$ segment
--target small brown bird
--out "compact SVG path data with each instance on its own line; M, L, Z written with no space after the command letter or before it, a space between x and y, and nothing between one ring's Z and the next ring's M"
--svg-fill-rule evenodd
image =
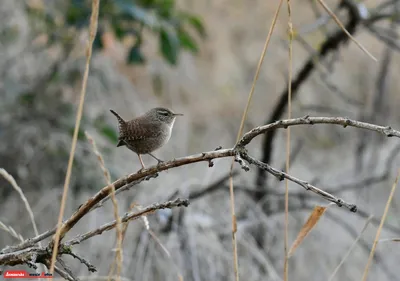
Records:
M141 116L127 122L114 111L110 109L111 113L115 115L118 120L119 126L119 135L117 147L122 146L126 146L138 155L142 167L139 171L145 168L140 154L148 154L157 160L159 165L163 161L154 156L152 152L158 149L164 145L169 141L176 116L183 116L183 114L173 112L166 108L158 107L150 110Z

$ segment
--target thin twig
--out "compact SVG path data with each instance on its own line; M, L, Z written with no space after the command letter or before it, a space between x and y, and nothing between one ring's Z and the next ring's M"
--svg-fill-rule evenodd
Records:
M92 264L85 259L74 253L69 249L68 248L64 248L62 254L69 255L78 260L87 267L89 272L95 272L98 270Z
M121 217L121 222L124 223L136 219L154 212L157 210L184 206L186 208L189 204L189 200L183 199L176 199L176 200L163 203L156 203L149 206L138 212L129 212L125 214L125 215ZM80 243L94 236L99 235L106 231L113 229L117 224L116 220L112 220L114 221L109 222L94 230L88 232L84 234L79 235L63 244L66 248Z
M78 281L80 280L73 277L68 273L57 266L54 266L54 269L56 273L57 273L66 280L71 281Z
M92 0L92 12L90 20L89 35L89 40L86 51L86 60L85 69L83 77L79 103L74 131L71 148L69 156L67 171L64 184L63 192L57 226L57 230L55 235L53 238L53 249L51 262L50 267L50 273L53 274L57 255L60 238L62 238L61 233L62 227L61 227L67 198L73 163L76 147L79 129L82 116L88 78L89 73L89 69L92 52L92 48L95 37L97 30L98 19L99 9L99 4L100 0Z
M30 238L15 246L8 246L1 250L0 253L0 254L4 254L13 252L28 248L33 246L40 241L41 241L49 237L54 234L55 234L56 230L56 228L51 229L41 234L36 236L37 237Z
M311 191L321 196L325 199L334 203L340 207L343 206L350 210L352 212L356 212L357 208L355 204L350 204L341 199L334 196L316 187L305 181L296 178L284 172L275 169L267 164L255 159L247 154L241 156L251 164L253 164L260 168L264 169L276 177L281 180L286 179L298 184L307 190Z
M74 275L72 271L67 265L61 258L57 258L58 263L63 267L65 271L72 279L73 280L78 281L80 280L76 277ZM58 273L61 271L56 272Z

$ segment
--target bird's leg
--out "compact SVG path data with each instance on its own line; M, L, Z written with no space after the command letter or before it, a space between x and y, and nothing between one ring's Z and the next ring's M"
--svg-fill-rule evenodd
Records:
M137 172L141 172L144 168L145 170L145 167L142 159L140 154L136 154L138 155L142 168Z
M164 161L156 157L150 153L147 154L151 156L158 161L158 165L159 165L164 162Z

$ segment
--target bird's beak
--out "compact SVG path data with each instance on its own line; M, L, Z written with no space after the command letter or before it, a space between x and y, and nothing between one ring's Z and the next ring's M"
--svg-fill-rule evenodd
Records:
M179 113L174 113L174 116L183 116L183 114Z

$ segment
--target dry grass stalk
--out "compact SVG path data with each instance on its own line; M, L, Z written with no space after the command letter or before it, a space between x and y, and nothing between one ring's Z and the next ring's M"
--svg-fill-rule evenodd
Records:
M108 170L105 166L105 164L102 156L98 150L95 142L93 138L86 132L85 133L87 138L91 144L94 152L98 158L99 164L102 170L108 186L111 186L111 198L113 205L114 216L117 223L116 226L116 232L117 242L116 257L115 257L117 265L117 280L121 281L120 280L121 271L122 267L122 241L123 241L121 220L119 216L117 200L115 194L115 186L111 183L111 179L110 174ZM111 280L111 275L109 275L109 280Z
M121 242L122 244L125 238L126 232L129 225L129 222L126 222L122 224L121 240L122 240ZM117 264L118 263L117 258L118 256L116 255L113 261L113 262L110 267L108 276L114 276L114 273L115 267ZM133 202L130 206L129 211L132 211L136 204L134 203ZM147 218L148 217L144 216L142 218L147 220ZM114 189L115 191L115 186Z
M65 233L62 233L62 223L69 186L72 169L73 161L75 153L79 129L83 111L83 106L85 98L87 83L89 72L89 67L92 54L92 48L95 37L97 31L99 8L99 4L100 0L92 0L92 12L90 20L89 35L89 40L86 51L86 60L85 69L83 77L79 103L74 131L71 148L69 156L67 171L64 184L63 193L58 220L56 233L53 239L53 250L51 262L50 267L50 273L53 274L57 255L59 242Z
M7 232L12 236L22 242L24 241L24 239L21 234L17 233L12 227L7 225L0 221L0 229L2 229Z
M18 185L12 175L9 174L5 169L1 168L0 169L0 173L12 186L18 193L21 199L24 203L26 209L28 213L34 230L35 236L38 236L39 234L35 220L35 218L32 210L29 203L22 190ZM39 241L38 244L41 248L41 244Z
M334 20L338 25L355 44L365 53L372 59L375 61L377 61L377 59L360 43L347 31L345 27L337 17L334 13L326 4L323 0L318 0L318 1L323 7L326 11Z
M262 52L256 71L248 97L247 103L244 111L242 117L240 126L238 132L236 142L238 142L243 132L244 127L244 123L247 117L248 111L255 88L256 83L258 79L261 67L265 57L273 31L275 27L276 23L283 0L281 0L274 15L274 17L269 30ZM238 263L237 248L237 244L236 237L237 227L235 211L234 195L233 184L233 168L234 160L232 160L230 171L229 183L230 191L231 210L232 222L232 238L234 261L234 272L236 281L239 281Z
M37 236L39 235L38 229L36 224L34 215L29 203L22 190L17 183L12 175L8 173L5 169L1 168L0 169L0 173L11 185L18 193L21 199L24 203L26 209L29 215L33 228L36 237ZM13 233L9 231L14 231L15 236L14 234L13 236L19 239L23 238L22 237L19 233L18 235L13 228L8 228L9 232L9 233ZM44 266L40 266L35 272L40 273L40 271L45 271L45 267ZM40 248L42 246L40 241L37 243ZM7 229L7 226L3 225L6 227L3 229ZM21 242L23 241L22 239Z
M380 234L387 215L388 213L389 208L397 186L399 177L400 177L400 169L399 169L395 180L392 186L392 188L386 204L384 212L379 226L377 230L376 236L367 262L363 275L362 281L366 281L371 263L376 249L377 244L379 241Z
M294 34L293 30L291 10L291 5L290 0L287 0L288 18L289 43L289 51L288 58L289 56L288 75L288 120L291 116L292 83L292 62L293 34ZM284 232L284 276L284 281L288 281L288 258L289 260L288 251L288 241L289 207L289 181L287 178L285 181L285 218L284 223L285 227ZM289 173L290 163L290 134L291 130L290 126L287 130L286 147L286 162L285 166L286 170L286 173Z

